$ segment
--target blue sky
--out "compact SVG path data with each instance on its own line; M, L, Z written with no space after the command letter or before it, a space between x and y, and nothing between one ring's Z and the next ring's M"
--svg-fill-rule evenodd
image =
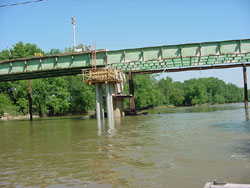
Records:
M78 44L82 43L88 45L97 42L97 48L117 49L161 45L195 42L214 41L250 38L250 0L174 0L170 1L166 0L63 0L45 0L42 2L23 5L0 8L0 50L10 48L19 41L26 43L34 43L45 51L55 48L63 49L73 45L71 17L76 17L76 38ZM242 69L228 69L222 70L199 71L163 74L162 76L170 75L174 80L182 81L194 77L207 77L214 76L229 82L242 86ZM26 0L0 0L0 5L28 1Z

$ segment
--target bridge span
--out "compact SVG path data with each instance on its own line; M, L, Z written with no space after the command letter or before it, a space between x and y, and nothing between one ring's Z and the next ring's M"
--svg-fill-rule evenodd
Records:
M228 68L245 66L249 66L250 58L250 39L243 39L241 40L235 40L211 42L195 43L172 45L150 47L116 50L98 50L96 54L96 60L97 68L100 68L110 66L121 70L127 73L131 72L134 74L154 73L163 71L168 72L172 72L190 70L198 70L211 69ZM64 76L81 74L81 69L90 69L92 64L91 52L81 52L79 53L69 53L46 56L10 60L0 62L0 82L7 81L41 78L60 76Z
M130 96L130 103L131 113L135 108L133 96L134 92L133 85L133 76L136 74L146 74L168 72L176 72L194 70L221 69L239 67L243 67L243 71L246 113L248 114L248 105L247 82L246 67L250 65L250 39L242 39L240 40L234 40L210 42L194 43L147 47L130 49L114 50L96 50L96 60L92 59L91 51L85 52L80 52L68 53L45 56L9 60L0 62L0 82L21 80L74 75L82 74L82 70L90 70L94 63L98 69L108 68L111 69L117 69L129 75ZM104 119L103 111L101 90L102 84L106 84L106 98L108 105L107 109L109 118L109 122L113 122L114 118L114 110L118 109L118 116L124 114L122 104L123 95L116 95L114 83L109 83L95 83L96 88L97 118L100 125L100 119ZM113 101L113 96L116 100Z

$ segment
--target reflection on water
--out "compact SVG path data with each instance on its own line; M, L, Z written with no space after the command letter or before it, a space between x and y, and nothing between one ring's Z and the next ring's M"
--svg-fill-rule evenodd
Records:
M245 121L243 104L224 105L197 107L162 109L151 110L149 115L144 116L119 118L115 122L115 127L111 128L107 125L107 121L97 127L96 120L83 120L79 117L50 118L37 120L33 122L25 121L12 121L0 122L0 187L76 187L194 187L201 188L208 181L214 180L241 183L250 183L250 121Z

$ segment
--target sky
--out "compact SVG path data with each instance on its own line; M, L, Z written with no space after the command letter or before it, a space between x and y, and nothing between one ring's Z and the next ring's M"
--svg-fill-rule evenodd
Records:
M73 47L73 31L71 22L71 18L75 16L76 22L76 38L77 44L91 45L95 41L98 49L107 49L111 50L120 49L163 45L213 41L217 41L239 39L246 39L250 38L250 0L90 0L44 0L38 3L33 3L22 5L4 7L0 8L0 51L11 47L21 40L25 43L33 43L46 52L53 48L64 50L67 47ZM230 82L242 87L243 83L242 68L234 69L214 70L168 73L161 74L161 77L170 76L175 81L183 81L191 78L210 77L217 77L228 83ZM0 0L0 5L24 2L30 0ZM250 70L248 70L248 81L250 84Z

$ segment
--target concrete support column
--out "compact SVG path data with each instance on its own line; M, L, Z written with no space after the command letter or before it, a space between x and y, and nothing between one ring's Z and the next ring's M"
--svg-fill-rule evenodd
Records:
M99 84L99 89L100 97L99 95L100 99L100 107L101 115L101 119L104 120L104 112L103 99L102 86L102 84Z
M125 116L124 106L123 105L124 99L120 97L115 97L113 101L114 101L114 116L115 118L119 118Z
M113 104L112 88L112 84L106 84L106 98L107 108L108 124L110 129L114 128L114 119Z
M244 101L245 105L246 119L248 120L249 118L248 113L249 115L248 110L248 96L247 81L247 70L245 64L243 67L243 72L244 86Z
M95 88L96 104L96 116L98 124L99 125L101 125L101 115L102 117L101 112L102 114L101 109L101 96L102 98L100 90L100 84L98 83L95 84Z

